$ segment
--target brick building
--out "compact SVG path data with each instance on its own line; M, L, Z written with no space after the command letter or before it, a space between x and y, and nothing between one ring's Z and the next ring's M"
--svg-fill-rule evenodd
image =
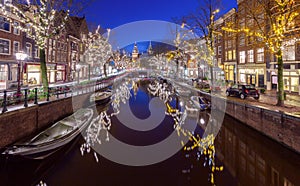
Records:
M27 54L27 58L21 62L21 73L20 77L21 85L26 86L31 86L42 85L39 54L39 50L34 40L30 38L27 34L14 27L14 25L20 25L21 23L15 15L9 14L6 16L0 14L0 90L16 87L17 83L18 69L18 62L15 55L16 52L22 51ZM83 42L87 37L88 33L88 29L85 17L78 17L70 16L64 30L62 30L60 34L47 40L45 51L46 50L47 75L49 83L64 82L74 80L78 75L81 77L87 77L88 71L88 65L79 65L82 60L83 63L83 55L85 48Z
M265 87L269 90L277 88L277 63L275 55L271 53L269 49L266 45L260 38L253 36L249 36L242 32L239 33L224 31L222 33L221 44L216 43L217 59L219 60L220 57L218 47L224 46L223 47L221 59L226 80L236 82L252 84L258 87ZM293 24L297 25L287 35L282 47L284 66L284 90L291 92L299 92L300 72L300 39L298 39L300 34L299 30L300 20L300 16L299 15ZM250 31L258 31L260 26L264 31L270 27L266 17L262 9L257 7L257 1L237 0L238 6L237 10L233 8L216 21L221 22L225 27L238 28L249 28ZM254 7L256 14L256 18L259 24L249 15L249 8L251 8ZM296 9L300 9L299 5L294 8Z

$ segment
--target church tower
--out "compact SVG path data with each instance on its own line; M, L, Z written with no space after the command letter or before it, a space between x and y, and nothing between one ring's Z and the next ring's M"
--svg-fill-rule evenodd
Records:
M132 60L133 62L137 61L137 60L139 57L139 53L137 45L137 44L135 41L134 47L132 53Z
M148 55L152 55L153 54L153 50L152 46L151 41L150 41L147 51Z

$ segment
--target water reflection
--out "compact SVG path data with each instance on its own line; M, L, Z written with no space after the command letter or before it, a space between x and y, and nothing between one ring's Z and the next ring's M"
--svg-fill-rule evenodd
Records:
M186 105L192 108L188 98L192 95L177 95L172 87L160 89L168 92L157 91L169 97L154 95L147 92L148 86L144 81L135 81L131 79L125 82L119 82L119 86L123 87L123 91L118 91L119 95L112 100L111 104L97 107L98 115L87 131L89 138L88 144L110 145L111 141L106 141L108 133L122 141L139 146L152 144L163 140L175 130L180 135L176 143L188 138L189 142L183 146L182 150L163 162L151 165L138 167L122 165L111 161L96 153L91 148L87 154L87 149L81 150L83 144L87 144L87 138L78 138L52 157L42 161L20 161L15 163L1 156L0 185L37 185L41 179L48 185L182 185L186 186L191 185L244 185L273 185L284 186L300 184L299 170L300 166L300 155L293 152L230 117L226 116L218 136L202 138L204 131L210 122L214 122L210 111L198 111L194 109L187 109ZM149 116L148 109L140 109L149 103L140 100L150 100L158 96L163 104L155 105L165 111L166 116L161 124L149 131L135 131L123 125L116 117L124 104L129 102L134 113L142 119ZM198 123L196 130L192 127L194 123ZM152 152L153 157L158 152Z

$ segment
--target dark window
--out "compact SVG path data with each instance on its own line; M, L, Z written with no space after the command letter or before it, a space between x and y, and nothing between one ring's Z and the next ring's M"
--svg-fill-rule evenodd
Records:
M3 30L8 31L9 33L10 29L10 24L8 20L7 19L7 18L0 16L0 29Z

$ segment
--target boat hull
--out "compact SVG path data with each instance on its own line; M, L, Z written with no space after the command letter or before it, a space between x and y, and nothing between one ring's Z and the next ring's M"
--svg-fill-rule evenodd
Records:
M43 159L49 156L71 141L86 127L91 120L93 115L93 110L88 108L83 122L79 124L75 123L74 126L70 126L70 121L74 121L74 114L56 123L44 131L40 133L31 139L24 142L19 142L6 149L2 154L9 156L22 156L31 159ZM58 135L53 135L48 138L44 137L49 134L53 134L53 133ZM54 130L64 129L65 127L67 131L60 131L58 132ZM43 139L41 141L46 141L39 144L39 139ZM75 121L79 120L81 118L75 118ZM73 120L67 120L72 117ZM67 125L63 127L60 125Z

